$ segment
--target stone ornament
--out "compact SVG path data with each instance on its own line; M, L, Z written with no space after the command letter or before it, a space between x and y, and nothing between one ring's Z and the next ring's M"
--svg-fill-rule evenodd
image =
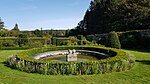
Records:
M77 57L76 50L75 49L71 50L69 48L68 53L66 56L66 60L67 62L72 61L77 61Z

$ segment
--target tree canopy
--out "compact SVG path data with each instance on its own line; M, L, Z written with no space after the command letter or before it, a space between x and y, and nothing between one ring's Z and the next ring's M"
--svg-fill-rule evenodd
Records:
M150 27L150 5L149 0L92 0L89 9L87 10L83 19L74 30L76 33L77 34L92 34L107 33L113 31L121 31L136 30L140 30L149 29Z

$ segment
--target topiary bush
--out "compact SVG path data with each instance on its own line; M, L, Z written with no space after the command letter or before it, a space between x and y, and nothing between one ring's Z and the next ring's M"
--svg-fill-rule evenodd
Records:
M106 73L123 71L131 69L133 67L135 60L133 56L131 56L125 52L122 51L117 49L108 48L92 46L91 47L89 46L74 46L70 47L64 46L62 46L60 47L42 48L32 49L24 51L15 55L9 59L7 61L7 65L13 68L18 69L22 71L28 72L31 73L37 73L49 75L61 75L65 74L70 75L68 74L77 75L96 74L102 74ZM85 50L95 51L108 54L112 57L110 58L109 58L101 60L95 61L77 62L52 62L45 60L36 60L29 57L39 53L51 51L62 50L69 50L67 49Z
M112 31L114 32L110 32L108 36L108 46L114 48L121 49L121 45L119 39L119 38L116 32Z

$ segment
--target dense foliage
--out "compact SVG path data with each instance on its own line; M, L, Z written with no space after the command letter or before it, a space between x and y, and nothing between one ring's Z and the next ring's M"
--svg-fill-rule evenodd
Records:
M80 47L82 46L78 47L77 46L75 47L58 47L44 48L28 50L25 51L17 54L17 55L10 58L7 62L10 67L18 69L22 71L24 71L32 73L37 73L51 75L49 74L54 75L63 74L71 74L75 75L84 74L101 74L105 73L116 72L128 70L132 68L134 64L134 58L128 54L120 50L107 48L97 47L85 47L87 46ZM56 63L58 62L52 62L45 60L36 60L29 57L32 56L32 55L44 52L59 50L68 50L66 49L87 50L95 51L108 54L113 58L109 58L102 60L96 61L78 62L62 62Z
M34 48L41 47L48 44L49 40L49 39L41 37L27 37L26 35L22 35L22 34L18 37L1 37L0 40L0 49L10 49L8 48L12 49L16 49L15 48L17 49L24 48L22 49L27 48Z
M70 39L68 38L59 38L53 37L52 42L52 44L58 46L63 45L67 45L68 44Z
M149 48L150 46L150 31L148 30L146 31L132 31L126 32L118 33L120 40L120 42L122 46L122 48Z
M83 20L80 22L79 23L77 27L70 32L72 36L73 35L77 35L80 34L84 35L91 34L108 33L112 31L124 31L135 30L139 30L150 29L150 7L149 0L95 0L91 2L90 6L85 15Z
M52 42L52 44L57 46L66 45L70 46L71 45L97 45L96 42L90 42L87 40L86 39L83 35L78 35L77 37L73 36L65 37L53 37Z
M133 31L120 32L116 32L119 38L121 46L121 48L149 48L150 46L150 30L131 30ZM105 45L108 46L108 42L109 38L108 40L109 36L108 38L109 34L107 33L103 34L89 35L86 36L86 38L90 41L94 40L95 41L99 44Z
M121 49L121 45L119 39L119 38L116 32L110 32L108 36L108 44L106 44L110 47L114 48Z
M28 39L29 39L27 35L25 34L20 34L17 39L17 44L18 42L19 47L21 47L27 44L28 43Z

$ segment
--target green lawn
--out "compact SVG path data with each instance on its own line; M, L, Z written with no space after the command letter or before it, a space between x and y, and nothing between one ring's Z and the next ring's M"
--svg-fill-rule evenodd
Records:
M34 74L23 72L16 70L10 68L4 65L6 64L2 63L10 56L14 54L15 53L20 52L22 51L16 50L1 50L0 53L0 84L150 84L150 50L142 51L128 50L124 50L131 53L135 55L136 57L136 62L135 66L131 70L123 72L117 72L105 74L91 75L81 75L77 76L69 75L70 76L66 75L46 75Z

